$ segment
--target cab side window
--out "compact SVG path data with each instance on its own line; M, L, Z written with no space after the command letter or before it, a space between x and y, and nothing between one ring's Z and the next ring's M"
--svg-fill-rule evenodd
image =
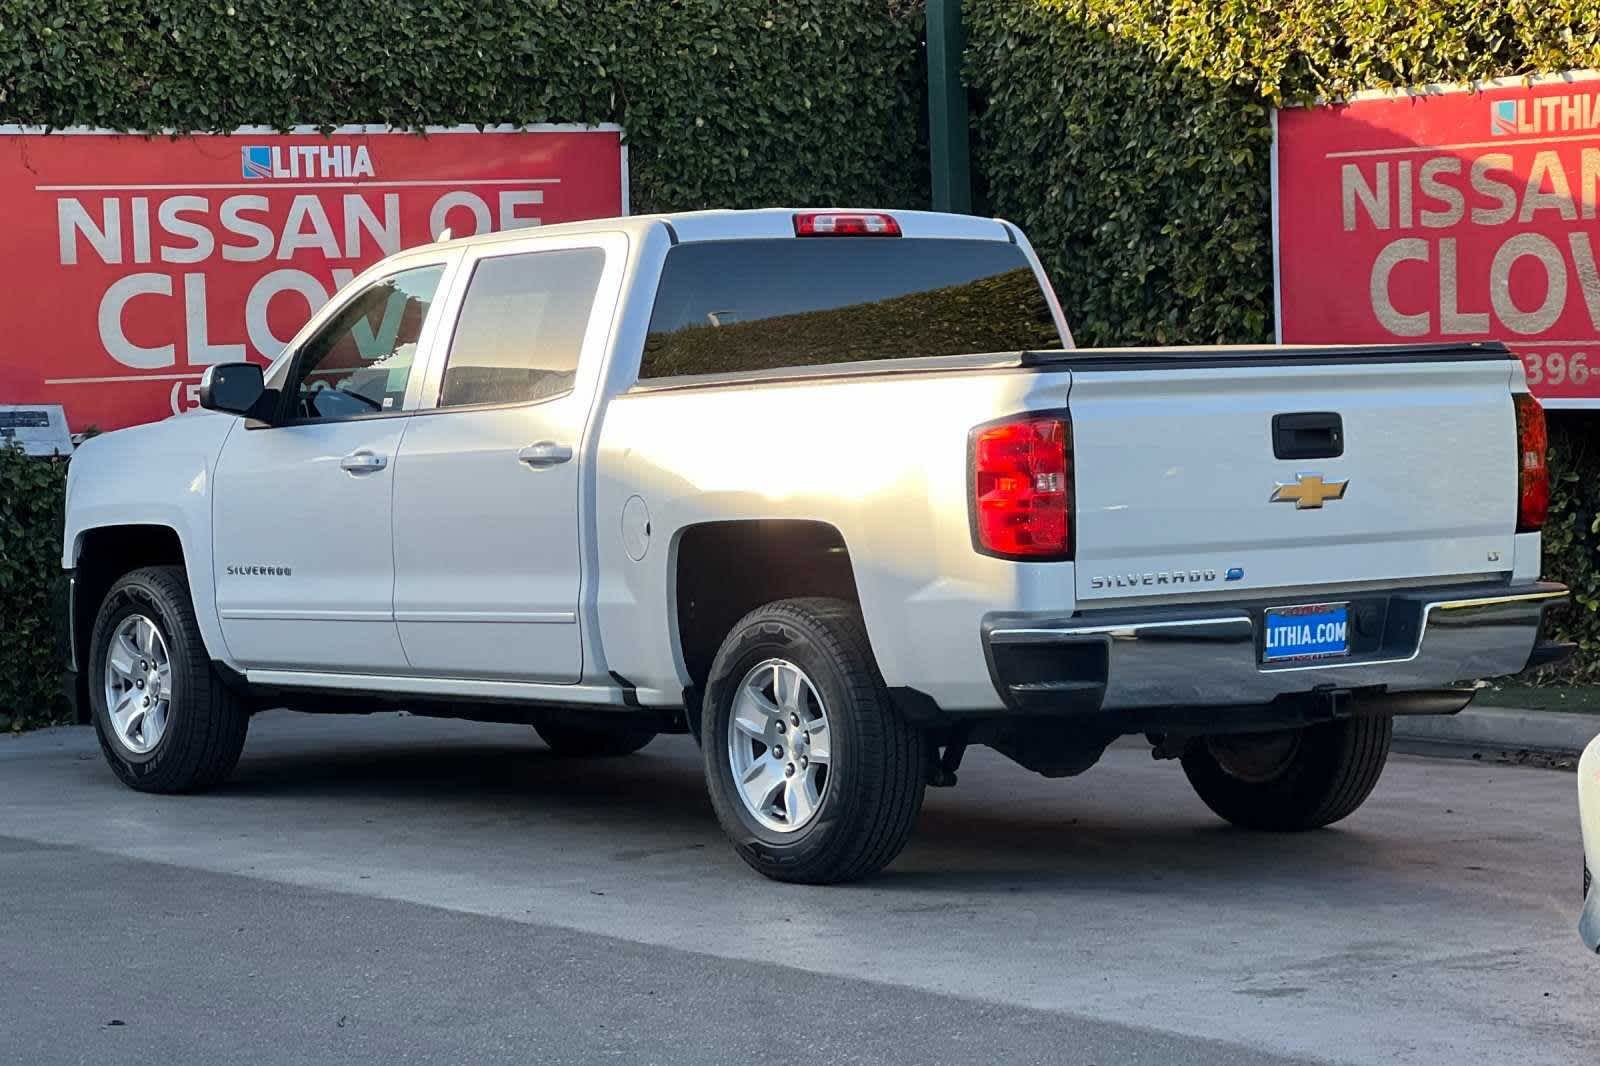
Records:
M442 264L410 269L375 282L354 296L300 349L288 386L291 419L341 419L400 409L411 373L418 343L444 269Z
M556 397L572 390L587 325L605 263L605 253L599 248L576 248L524 253L484 258L474 268L457 320L440 389L438 407L529 402Z

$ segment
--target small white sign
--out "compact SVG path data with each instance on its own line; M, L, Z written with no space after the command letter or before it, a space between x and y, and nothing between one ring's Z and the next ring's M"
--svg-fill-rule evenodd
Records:
M15 445L31 456L72 455L73 447L63 407L58 404L24 405L0 405L0 446Z

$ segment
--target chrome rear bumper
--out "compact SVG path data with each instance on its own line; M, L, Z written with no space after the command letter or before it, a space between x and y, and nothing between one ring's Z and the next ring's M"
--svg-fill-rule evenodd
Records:
M1145 708L1261 705L1282 697L1331 690L1381 689L1396 693L1437 690L1468 681L1517 673L1527 666L1535 651L1545 609L1566 599L1567 589L1552 582L1516 586L1486 585L1423 588L1328 597L1351 605L1351 655L1334 660L1262 664L1262 613L1283 601L1092 612L1066 618L997 615L985 621L984 640L996 686L1009 706L1023 711L1112 711Z

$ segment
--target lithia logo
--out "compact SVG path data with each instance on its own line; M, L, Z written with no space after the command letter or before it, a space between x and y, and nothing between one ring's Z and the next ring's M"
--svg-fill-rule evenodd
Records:
M241 151L242 176L249 180L263 180L293 178L349 178L374 176L374 169L367 145L291 145L287 146L242 146Z
M1582 132L1600 128L1600 94L1573 93L1564 95L1534 98L1490 101L1490 131L1493 136L1566 132Z
M226 574L230 576L279 576L286 577L292 575L292 568L287 566L237 565L228 565L225 569Z

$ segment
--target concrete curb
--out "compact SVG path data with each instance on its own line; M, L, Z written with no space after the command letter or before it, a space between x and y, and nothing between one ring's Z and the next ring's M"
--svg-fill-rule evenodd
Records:
M1395 718L1394 735L1397 748L1425 754L1441 748L1487 752L1527 752L1576 756L1600 733L1600 714L1584 714L1503 707L1471 707L1453 716L1403 716Z

